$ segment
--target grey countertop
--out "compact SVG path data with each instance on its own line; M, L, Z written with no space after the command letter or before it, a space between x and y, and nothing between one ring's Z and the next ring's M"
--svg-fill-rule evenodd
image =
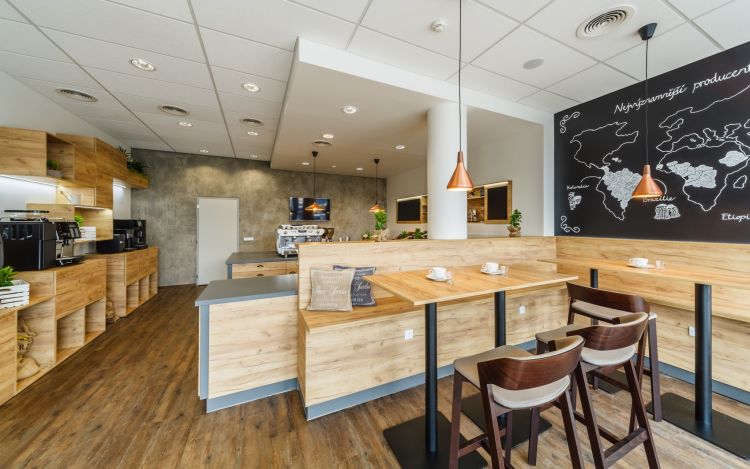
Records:
M278 255L276 251L248 251L246 252L238 252L232 253L226 261L226 265L238 264L279 262L288 260L287 259ZM296 256L288 259L296 260Z
M298 283L296 274L246 278L227 280L218 280L210 282L195 302L195 306L205 306L215 304L227 303L297 295L297 289Z

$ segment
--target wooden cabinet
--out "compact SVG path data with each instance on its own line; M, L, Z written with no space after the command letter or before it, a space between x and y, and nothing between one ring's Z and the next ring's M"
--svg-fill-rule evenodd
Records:
M107 298L112 302L116 314L120 317L128 315L158 292L158 248L150 247L146 249L114 254L97 254L88 256L99 259L105 259L107 263Z
M47 177L48 142L54 145L60 140L44 131L0 127L0 173L12 175Z
M277 260L270 262L253 263L243 264L232 264L232 278L242 278L284 275L288 273L297 273L297 260Z
M467 214L469 223L508 224L512 207L512 181L504 181L476 187L467 193Z
M55 313L58 318L80 309L94 301L106 296L106 264L103 260L94 259L87 261L82 264L55 269Z

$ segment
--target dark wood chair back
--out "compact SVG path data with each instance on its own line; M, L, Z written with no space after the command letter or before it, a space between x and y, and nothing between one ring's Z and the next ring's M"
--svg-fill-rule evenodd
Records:
M580 337L567 337L556 341L557 350L540 355L524 357L508 357L477 363L481 386L492 384L508 390L520 390L538 387L552 383L572 373L579 362L584 342Z
M618 318L618 324L612 325L597 325L583 328L568 332L568 336L579 336L584 339L586 348L603 351L619 349L637 344L642 338L648 322L648 314L644 313L633 313Z
M567 282L567 289L570 303L577 301L581 301L599 306L606 307L622 311L634 313L650 313L650 306L648 302L640 296L620 293L577 285L569 282Z

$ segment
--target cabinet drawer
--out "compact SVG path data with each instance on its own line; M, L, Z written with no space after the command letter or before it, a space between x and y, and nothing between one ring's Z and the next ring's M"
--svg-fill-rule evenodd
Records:
M279 269L270 269L240 272L234 271L232 278L242 278L259 277L268 276L285 275L288 271L284 268Z
M278 261L276 262L259 263L247 264L233 264L233 273L238 272L260 272L270 270L286 270L286 261Z
M287 264L286 272L289 274L296 274L299 272L298 267L298 262L294 261L288 261Z

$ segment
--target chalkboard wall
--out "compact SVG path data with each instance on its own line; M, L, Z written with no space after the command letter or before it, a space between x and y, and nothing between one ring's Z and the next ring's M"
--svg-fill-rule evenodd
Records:
M653 175L664 191L664 196L655 200L631 200L630 195L639 181L642 168L646 162L645 135L645 88L642 82L555 114L555 210L557 235L750 243L750 42L742 45L653 78L649 80L648 133L649 157Z

